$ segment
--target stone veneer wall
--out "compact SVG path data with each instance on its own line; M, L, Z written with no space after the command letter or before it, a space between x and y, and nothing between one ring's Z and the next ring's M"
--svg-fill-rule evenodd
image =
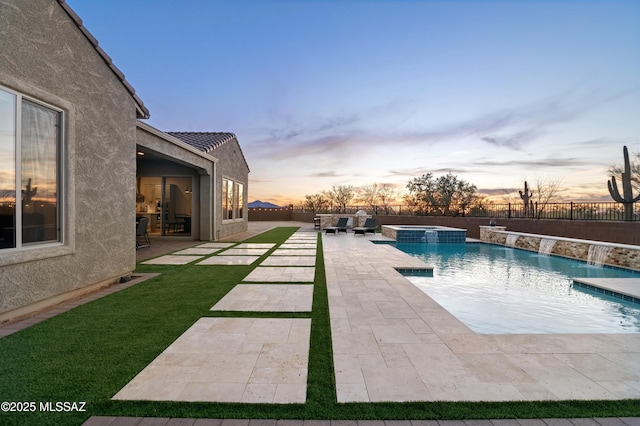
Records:
M487 226L480 226L480 240L489 243L501 245L506 245L508 235L517 235L518 237L513 247L526 250L538 252L541 241L545 239L556 241L550 254L584 261L588 260L589 247L593 246L603 246L612 248L603 263L607 265L636 270L640 270L640 246L635 246L586 240L581 240L550 236L506 231L506 227L500 226L493 227Z

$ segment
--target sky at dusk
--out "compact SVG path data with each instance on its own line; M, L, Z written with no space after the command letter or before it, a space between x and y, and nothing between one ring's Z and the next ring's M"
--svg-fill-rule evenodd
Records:
M192 0L66 0L134 88L152 114L147 123L164 131L220 131L236 133L250 167L249 201L257 199L286 205L336 185L394 184L402 192L409 181L428 172L438 176L450 172L477 186L480 193L496 195L523 188L523 181L552 180L561 182L563 200L610 200L607 189L607 169L613 164L621 164L624 144L632 154L640 152L640 1L561 1L440 1L326 0L322 1Z

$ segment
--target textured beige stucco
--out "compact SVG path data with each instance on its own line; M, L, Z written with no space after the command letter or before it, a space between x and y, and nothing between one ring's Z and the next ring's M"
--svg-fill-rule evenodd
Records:
M248 227L248 177L249 169L238 142L234 139L213 150L211 154L220 160L217 165L216 178L216 205L215 224L216 234L213 239L223 238L238 233L246 231ZM221 204L222 202L222 180L225 178L244 184L244 197L245 203L243 214L243 218L239 220L222 220Z
M47 247L0 251L0 318L9 318L12 310L96 283L114 281L135 269L135 147L136 105L130 94L60 5L54 0L11 1L0 3L0 85L64 110L65 123L64 142L65 146L63 207L65 226L64 243Z

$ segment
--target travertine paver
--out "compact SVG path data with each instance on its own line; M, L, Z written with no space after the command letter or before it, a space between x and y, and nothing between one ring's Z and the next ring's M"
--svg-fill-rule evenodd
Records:
M258 249L256 248L264 249L268 249L272 248L277 244L273 243L240 243L242 244L238 244L235 248L250 249Z
M263 312L308 312L312 310L313 294L313 285L306 285L294 284L290 285L282 284L240 284L235 287L217 303L212 307L211 311L240 311Z
M221 248L208 248L192 247L194 248L190 248L175 252L172 254L179 255L209 255L221 250Z
M424 293L395 271L394 267L425 266L422 262L387 245L375 245L366 239L322 237L330 310L338 402L364 402L421 400L478 401L600 399L640 398L640 334L542 335L484 335L475 333Z
M314 231L315 232L296 232L289 237L288 240L295 239L307 239L316 240L317 238L318 232Z
M316 262L316 256L270 256L259 265L264 266L315 266Z
M315 267L267 267L257 266L248 276L244 278L243 282L288 282L313 282L315 275Z
M152 259L142 262L142 264L167 265L183 265L203 258L203 256L185 255L165 255L157 258Z
M314 243L308 242L310 243L294 242L285 242L279 246L279 249L311 249L315 250L317 246L317 243L313 242Z
M316 256L316 248L310 249L294 249L278 248L270 255L275 256Z
M270 249L264 248L234 248L236 247L225 250L221 255L251 255L260 256L265 254Z
M200 262L196 263L196 265L249 265L258 260L261 256L248 256L238 255L232 256L218 255L216 256L212 256Z
M202 248L227 248L232 246L236 244L236 243L215 242L208 242L210 243L205 243L197 246L195 247Z
M212 318L201 318L112 398L119 400L199 401L216 402L271 403L304 403L306 399L306 389L311 319Z

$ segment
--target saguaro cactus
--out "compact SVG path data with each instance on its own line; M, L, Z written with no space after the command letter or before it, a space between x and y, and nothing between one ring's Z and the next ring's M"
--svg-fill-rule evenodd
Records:
M27 203L31 202L32 198L36 195L37 191L37 187L32 188L31 183L32 179L30 177L26 186L26 190L22 190L23 198L23 202Z
M634 198L632 193L631 168L627 147L623 146L624 166L624 171L621 177L623 192L622 196L619 192L615 176L612 176L610 181L608 181L608 187L610 195L615 201L623 204L624 208L624 218L629 221L633 219L633 207L634 203L640 200L640 194Z
M524 193L523 191L519 191L520 196L523 201L524 206L524 210L525 216L530 208L531 212L532 210L532 202L531 198L534 194L530 191L529 190L528 185L526 180L524 183Z

